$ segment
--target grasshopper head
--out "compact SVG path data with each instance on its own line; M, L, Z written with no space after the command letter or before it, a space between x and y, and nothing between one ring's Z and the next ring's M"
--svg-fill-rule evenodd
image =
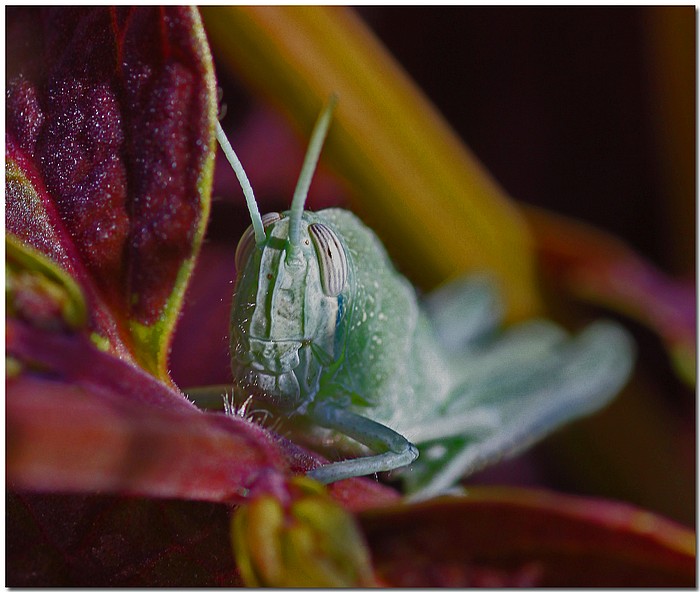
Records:
M282 214L273 213L260 216L250 184L241 164L217 122L216 131L218 139L241 184L251 216L252 224L242 237L236 252L237 276L231 318L231 354L235 380L246 390L258 390L276 406L292 407L315 394L322 369L334 359L334 337L340 309L340 293L347 283L348 265L345 249L334 231L304 210L304 204L337 99L332 97L316 123L289 211Z
M318 220L314 214L305 211L300 224L300 242L293 250L289 240L289 211L282 214L268 214L262 218L267 239L260 245L255 245L251 226L241 239L236 253L237 275L231 319L231 341L232 363L237 381L245 389L255 388L280 406L293 406L314 394L321 369L335 358L335 334L342 307L342 293L348 283L348 262L345 248L334 230Z

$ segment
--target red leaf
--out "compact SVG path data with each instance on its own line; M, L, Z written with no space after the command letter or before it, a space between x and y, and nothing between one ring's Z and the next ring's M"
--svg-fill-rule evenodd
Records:
M626 314L654 330L665 342L680 375L692 385L695 381L696 336L696 301L695 286L690 282L683 282L669 277L638 255L619 240L585 224L531 207L527 211L528 219L534 231L539 258L546 272L575 296Z
M9 493L7 500L7 559L6 586L92 586L139 586L197 587L214 586L240 586L240 582L229 543L229 508L222 504L94 496L27 494Z
M179 393L138 369L94 348L81 337L48 334L10 320L7 333L7 351L27 367L39 367L40 371L25 371L7 382L7 478L12 487L41 491L108 492L215 501L227 500L244 501L249 486L262 472L270 470L286 472L287 464L279 449L264 430L240 418L201 412Z
M377 573L387 586L433 587L438 586L536 587L695 586L695 538L694 533L653 514L619 503L530 490L485 487L469 488L464 498L444 498L413 506L396 506L364 513L360 518L371 549Z
M213 158L213 125L216 108L213 76L210 58L196 10L183 7L156 7L64 8L15 8L8 11L8 71L6 157L9 163L5 228L56 261L80 283L91 307L93 328L109 339L114 349L123 355L119 340L151 371L164 376L167 347L187 276L206 224ZM136 325L147 327L143 332L130 332ZM25 51L28 39L33 51Z
M664 519L623 504L520 489L471 488L466 498L445 498L418 505L399 505L360 514L360 521L371 548L376 571L384 586L565 587L623 586L644 587L693 587L695 579L694 534ZM94 496L9 495L7 583L12 586L81 586L134 585L201 586L238 584L230 552L226 505L197 502L158 501Z

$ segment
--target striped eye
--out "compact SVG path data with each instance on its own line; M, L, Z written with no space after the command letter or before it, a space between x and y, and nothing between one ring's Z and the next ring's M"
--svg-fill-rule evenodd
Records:
M319 223L310 224L308 229L317 254L319 264L322 287L324 294L331 297L336 296L342 291L346 284L348 273L348 265L346 255L343 247L335 233L326 225Z
M253 228L251 224L242 235L237 247L235 257L235 264L237 272L241 272L247 263L255 243ZM265 213L261 218L263 227L266 228L281 218L280 214L275 212Z

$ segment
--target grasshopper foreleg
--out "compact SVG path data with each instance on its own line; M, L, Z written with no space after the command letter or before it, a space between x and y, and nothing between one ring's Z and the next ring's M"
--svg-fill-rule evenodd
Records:
M391 470L411 464L418 456L418 449L405 438L393 430L372 420L324 401L313 406L309 411L315 421L320 425L342 433L365 445L377 453L376 455L337 462L319 467L309 472L309 476L323 483L329 483L340 480Z

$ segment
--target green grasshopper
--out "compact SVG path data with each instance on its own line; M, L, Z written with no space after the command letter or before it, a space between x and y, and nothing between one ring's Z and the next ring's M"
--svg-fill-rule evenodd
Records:
M242 166L217 122L217 137L243 188L252 223L241 238L236 251L236 278L230 322L230 348L236 393L280 415L301 417L318 438L334 432L364 445L372 454L322 465L308 474L323 483L411 466L399 473L408 488L426 497L445 490L462 477L534 442L565 422L598 409L611 399L629 375L633 357L632 344L624 331L611 323L597 322L573 340L554 324L538 319L500 333L496 330L502 313L492 283L485 277L458 280L439 289L420 305L414 287L394 268L379 238L351 212L336 208L312 212L304 210L305 200L328 128L335 101L333 97L316 122L289 211L261 215Z

